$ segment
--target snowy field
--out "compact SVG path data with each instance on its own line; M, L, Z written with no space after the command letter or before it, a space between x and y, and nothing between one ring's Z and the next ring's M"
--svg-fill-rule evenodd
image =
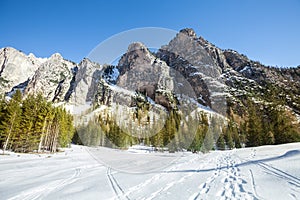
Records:
M105 148L92 148L74 145L71 149L67 149L62 153L48 155L44 154L13 154L0 156L0 199L18 199L22 200L31 199L147 199L252 199L300 199L300 143L282 145L240 149L227 151L217 151L206 154L178 153L174 154L164 153L149 153L146 148L140 151L133 149L127 151L113 150ZM101 161L105 160L106 164Z

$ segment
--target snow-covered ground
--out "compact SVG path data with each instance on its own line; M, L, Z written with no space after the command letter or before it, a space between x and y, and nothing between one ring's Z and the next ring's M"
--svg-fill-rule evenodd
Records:
M240 199L300 199L300 142L282 145L240 149L227 151L216 151L206 154L194 154L186 152L178 154L156 153L143 149L134 148L127 151L113 150L105 148L92 148L74 145L63 153L51 154L13 154L0 156L0 199L121 199Z

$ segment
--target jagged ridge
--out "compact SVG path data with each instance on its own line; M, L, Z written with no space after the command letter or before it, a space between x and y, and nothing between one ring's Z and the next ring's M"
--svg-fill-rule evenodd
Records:
M146 94L152 101L165 107L170 106L170 95L162 95L157 91L174 91L174 84L161 80L174 79L170 74L169 67L180 73L188 82L196 93L195 101L214 110L218 110L218 103L224 100L224 96L229 99L237 113L243 115L245 104L245 96L252 97L257 101L263 101L268 102L270 88L275 88L274 99L280 101L296 114L300 115L300 65L296 68L276 68L263 65L257 61L253 61L233 50L222 50L201 37L197 37L196 33L191 29L182 29L168 45L164 46L155 54L150 52L143 44L138 42L130 45L127 52L122 57L117 66L103 66L86 59L77 64L64 59L57 53L46 59L36 58L33 54L27 55L12 48L0 48L0 92L11 95L15 89L22 89L25 95L32 93L42 92L47 99L54 102L68 102L72 104L82 105L88 102L96 102L100 104L111 102L122 93L126 93L124 89L136 89ZM140 73L132 74L133 70Z

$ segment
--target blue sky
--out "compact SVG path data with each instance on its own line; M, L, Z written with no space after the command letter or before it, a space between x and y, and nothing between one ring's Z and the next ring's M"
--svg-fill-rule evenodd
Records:
M119 1L115 0L100 1L48 0L41 1L37 0L0 0L0 47L11 46L27 53L31 52L40 57L47 57L56 52L61 53L65 58L78 62L89 54L89 52L101 42L115 34L134 28L147 27L160 27L172 29L178 31L183 28L188 27L193 28L197 33L216 45L224 49L233 49L245 54L250 58L268 65L287 66L300 66L300 0L189 0L178 1L174 0L151 0L146 1L136 0Z

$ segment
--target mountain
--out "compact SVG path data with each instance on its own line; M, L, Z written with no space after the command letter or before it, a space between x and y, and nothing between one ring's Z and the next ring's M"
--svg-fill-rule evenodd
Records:
M232 50L222 50L200 37L198 41L201 46L208 52L218 67L219 66L222 70L222 75L231 95L236 98L241 98L241 96L252 96L259 101L261 100L267 102L277 100L289 107L294 112L299 115L300 107L299 101L300 97L300 65L296 68L279 68L266 66L257 61L253 61L249 59L244 55ZM270 99L270 92L274 92L271 97L275 99ZM270 91L272 89L275 91Z
M151 52L142 42L136 42L130 45L124 53L116 66L96 63L86 58L77 64L64 58L58 53L54 54L49 58L37 58L32 54L27 55L10 47L0 49L0 93L10 96L19 88L24 95L41 93L47 100L57 104L64 104L75 116L84 115L80 123L90 120L93 114L98 113L107 124L113 117L118 119L118 126L123 129L141 126L149 132L160 121L167 120L176 124L178 119L183 125L186 120L182 116L196 115L201 112L221 117L233 122L232 128L237 128L238 137L249 132L249 121L256 116L260 118L259 122L263 130L268 132L271 138L278 136L273 132L280 132L278 123L279 117L284 116L294 124L299 124L300 118L300 66L293 68L277 68L264 65L257 61L251 60L244 55L232 50L224 50L217 47L203 38L197 36L193 29L182 29L168 44L163 46L156 52ZM198 119L206 123L206 118L202 116ZM174 113L174 119L170 119L170 113ZM145 138L139 132L137 138ZM297 130L300 132L299 127L291 131ZM164 125L160 123L160 130ZM180 126L172 124L178 128ZM265 126L271 124L269 128Z
M208 87L216 87L219 83L220 89L214 88L212 91L222 90L227 93L226 98L233 102L238 111L238 107L246 107L245 103L241 102L246 96L255 98L255 100L268 102L271 101L280 100L295 113L299 115L300 107L299 101L300 97L300 65L296 68L278 68L265 66L258 62L250 60L244 55L232 50L222 50L201 37L198 38L192 29L183 29L169 44L158 51L157 56L164 61L171 67L181 72L189 81L198 95L204 96L204 104L212 107L211 102L213 94L209 93L205 86L202 86L200 91L197 90L197 85L203 85L199 82L208 78L213 78L211 85L206 80L205 85ZM201 72L195 73L195 64L200 63L201 69L197 70ZM274 90L273 99L269 99L271 87ZM205 53L210 54L204 56Z
M64 59L60 54L55 54L48 58L37 58L32 54L27 55L10 47L0 49L0 64L1 68L0 75L1 79L0 92L10 94L16 89L21 89L26 94L41 92L49 100L55 102L69 102L82 105L88 102L94 102L97 95L96 101L108 101L107 92L103 91L104 85L116 85L123 89L132 90L145 90L150 98L167 106L161 98L154 99L156 84L159 78L156 73L168 68L174 69L182 75L192 87L194 91L199 104L212 108L219 95L219 101L224 100L224 95L231 100L241 115L244 103L240 101L245 96L252 96L258 101L268 101L270 87L275 88L274 99L283 101L295 114L300 114L299 102L300 96L300 67L294 68L280 68L270 67L249 59L244 55L232 50L222 50L201 37L197 37L196 33L191 29L182 29L169 44L164 46L156 53L151 53L143 44L138 42L129 46L128 52L123 55L117 66L104 67L87 59L85 59L78 64ZM137 74L129 73L135 71L139 66L143 66ZM165 83L165 87L172 87L170 83ZM175 88L167 88L171 91Z
M28 79L32 77L38 68L40 66L39 65L45 60L36 58L33 54L26 55L23 53L13 48L7 47L8 48L4 48L0 49L0 78L1 76L0 89L1 93L10 91L15 87L20 87L28 82Z

